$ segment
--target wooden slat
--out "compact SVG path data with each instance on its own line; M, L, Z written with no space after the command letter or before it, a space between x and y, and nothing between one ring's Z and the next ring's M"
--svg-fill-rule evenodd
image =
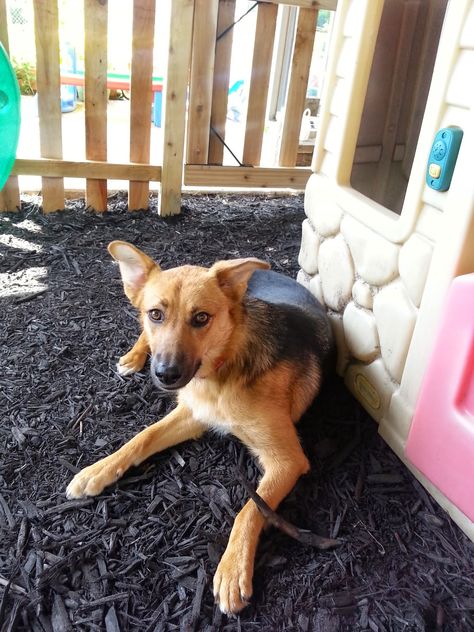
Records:
M287 101L283 126L279 160L280 166L290 167L295 165L301 124L301 119L304 109L311 61L316 30L317 10L313 9L299 9L298 19Z
M86 143L86 159L91 160L102 161L107 160L107 9L108 11L107 0L84 0L85 56L85 121ZM107 207L107 181L99 179L88 179L86 186L86 204L97 211L105 211Z
M312 172L310 168L278 168L221 166L203 165L186 165L184 173L184 184L188 186L213 187L274 188L287 188L299 190L303 190Z
M58 13L57 0L37 0L33 3L35 16L36 68L36 74L39 122L40 128L40 149L42 157L62 159L62 138L61 115ZM64 181L60 178L50 178L44 177L42 183L43 211L48 212L64 208Z
M72 161L45 159L16 159L11 174L22 175L30 175L54 177L87 178L95 178L121 180L131 180L139 182L161 181L161 166L156 165L126 164L95 161Z
M18 178L12 175L6 182L3 188L0 192L0 212L7 211L14 211L20 208L20 199ZM9 53L9 48L8 27L6 5L6 0L0 0L0 41L3 45L7 53Z
M186 101L190 59L194 8L194 0L173 0L171 7L170 34L168 64L165 80L163 124L164 133L163 146L163 165L161 194L159 198L159 211L161 215L176 214L180 212L185 130Z
M301 168L275 168L196 165L186 165L184 183L190 186L211 186L215 187L224 186L235 187L284 188L303 189L311 173L311 169ZM16 159L11 173L18 175L32 175L53 177L88 178L93 175L106 179L120 180L151 181L159 182L164 174L162 168L157 165L126 164L92 161L84 161L80 162L48 159Z
M258 9L250 85L243 155L243 163L247 165L258 165L260 161L265 123L265 117L275 34L278 6L270 4L259 4Z
M217 18L218 0L195 0L190 87L188 118L187 151L187 163L194 164L207 164L208 156L213 83Z
M130 161L137 163L149 163L150 157L151 112L152 93L151 89L153 66L153 52L155 13L155 0L134 0L133 11L133 30L131 76L130 127ZM149 186L147 182L131 181L129 187L129 195L128 206L130 210L143 209L149 208Z
M18 178L15 176L10 176L6 182L3 188L0 192L0 212L13 212L20 209L21 205L19 190Z
M65 200L76 200L79 198L84 198L85 192L85 187L73 189L74 188L65 188ZM115 188L108 186L108 197L123 193L123 188ZM33 195L37 194L35 187L26 188L24 189L24 193Z
M221 138L225 140L225 124L226 126L231 57L234 28L230 28L216 43L211 112L211 127L218 133ZM236 0L220 0L218 10L217 35L222 33L233 24L235 16L235 6ZM209 141L208 164L222 164L224 146L215 133L211 129Z
M281 4L299 7L307 9L311 9L311 8L319 10L322 9L336 10L338 0L264 0L273 4Z

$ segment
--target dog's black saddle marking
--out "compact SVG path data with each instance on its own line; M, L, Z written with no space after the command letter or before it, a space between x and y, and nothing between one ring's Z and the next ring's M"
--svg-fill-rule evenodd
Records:
M330 323L324 308L314 296L305 288L293 279L272 271L256 270L249 280L247 294L248 305L261 302L266 305L267 322L265 326L256 324L255 328L261 336L265 336L276 352L275 359L303 359L308 353L317 357L319 366L324 366L333 352L334 343Z
M324 309L316 298L304 287L299 283L292 279L276 272L267 270L256 270L251 277L248 284L248 296L261 300L269 304L284 306L300 307L310 311L313 309L324 312Z

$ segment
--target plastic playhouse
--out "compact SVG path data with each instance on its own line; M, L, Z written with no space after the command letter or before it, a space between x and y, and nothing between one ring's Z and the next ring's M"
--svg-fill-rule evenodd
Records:
M349 388L379 424L379 433L467 534L474 540L474 181L471 170L474 141L474 1L467 0L408 3L401 0L340 0L337 9L313 169L306 188L299 279L327 306L337 335L339 355L338 370Z

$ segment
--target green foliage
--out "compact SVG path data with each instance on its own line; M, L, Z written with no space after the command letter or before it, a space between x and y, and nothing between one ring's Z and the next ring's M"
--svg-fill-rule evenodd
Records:
M19 85L21 95L32 95L36 94L36 69L34 65L26 61L19 62L14 59L12 61L13 68Z

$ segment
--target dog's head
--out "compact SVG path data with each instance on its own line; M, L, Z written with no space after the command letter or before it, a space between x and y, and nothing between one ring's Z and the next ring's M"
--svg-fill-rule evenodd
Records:
M188 265L163 271L151 258L132 245L121 241L114 241L108 247L109 252L119 264L125 292L132 304L140 311L144 329L151 351L151 373L156 384L165 390L174 390L184 387L194 376L204 378L210 376L226 361L235 329L242 319L242 300L247 288L248 281L256 268L268 269L270 264L253 258L219 261L209 268Z

